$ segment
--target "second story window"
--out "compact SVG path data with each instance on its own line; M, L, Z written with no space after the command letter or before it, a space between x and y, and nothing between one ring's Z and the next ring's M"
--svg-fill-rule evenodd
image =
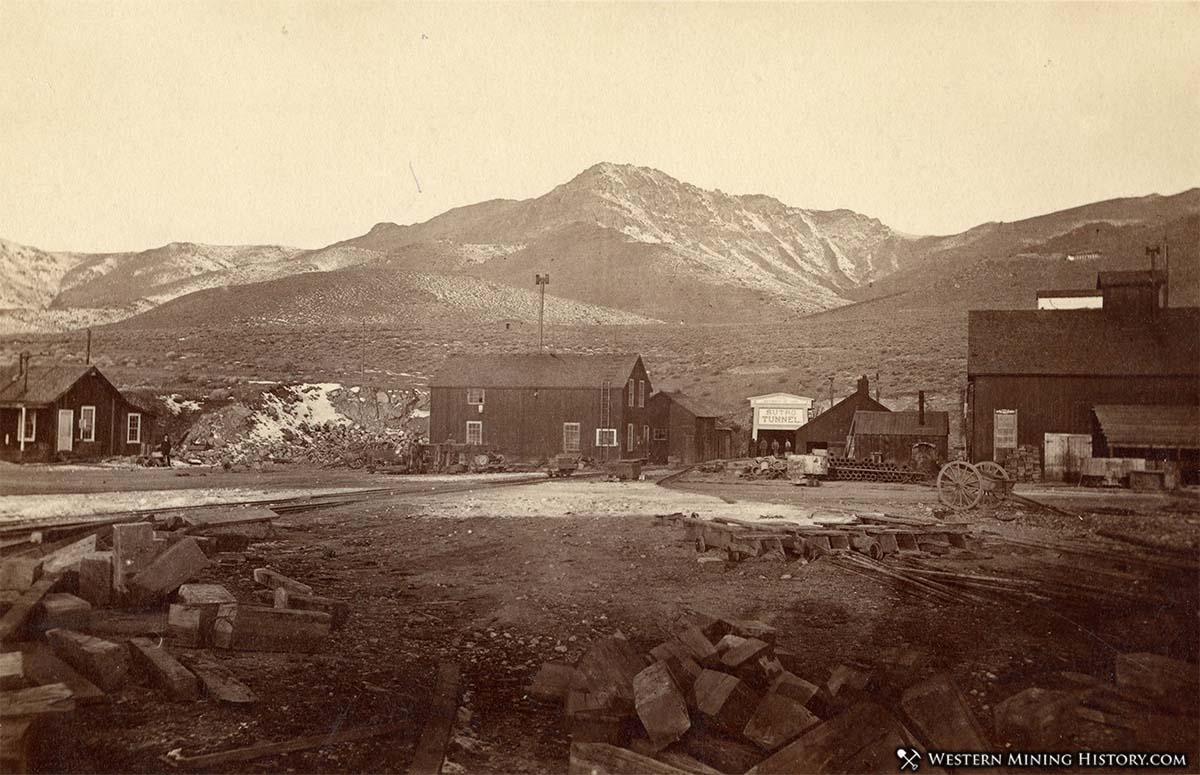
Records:
M467 388L467 403L470 405L483 405L485 400L485 391L481 388Z

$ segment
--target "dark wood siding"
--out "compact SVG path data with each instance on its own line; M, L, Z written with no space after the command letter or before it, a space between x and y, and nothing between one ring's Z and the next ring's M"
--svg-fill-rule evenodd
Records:
M836 446L845 444L849 433L851 422L856 411L889 411L887 408L870 397L869 393L859 391L839 402L830 409L814 418L795 431L794 451L803 454L819 448L828 450Z
M919 436L911 435L855 435L853 441L855 460L870 460L873 454L878 454L883 462L904 466L910 465L913 460L913 446L919 443L928 443L935 446L938 461L946 461L948 452L948 437L944 435Z
M564 423L580 423L580 455L598 460L613 460L623 457L649 457L650 447L644 441L644 433L650 429L652 414L649 398L652 390L648 376L639 358L633 373L633 407L629 407L627 380L610 385L609 427L617 430L618 447L596 447L596 430L600 427L602 387L598 385L593 388L491 388L484 386L484 402L482 406L467 404L467 387L431 387L429 441L436 443L466 441L467 421L482 422L482 442L509 457L519 460L541 460L563 452ZM634 424L634 443L632 451L626 446L627 423ZM646 407L638 404L638 380L645 383Z
M1200 404L1200 378L1184 376L1089 377L1085 376L1007 376L977 375L970 378L971 404L968 408L970 435L969 456L975 462L993 459L993 420L995 409L1017 409L1018 444L1042 448L1045 433L1092 433L1091 409L1098 404Z

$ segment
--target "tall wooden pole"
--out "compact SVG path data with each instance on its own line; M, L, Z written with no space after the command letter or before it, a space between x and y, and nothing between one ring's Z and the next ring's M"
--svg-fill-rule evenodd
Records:
M540 291L539 322L538 330L539 336L539 351L544 351L544 336L543 332L544 314L545 287L549 282L549 274L535 274L535 284L539 287Z

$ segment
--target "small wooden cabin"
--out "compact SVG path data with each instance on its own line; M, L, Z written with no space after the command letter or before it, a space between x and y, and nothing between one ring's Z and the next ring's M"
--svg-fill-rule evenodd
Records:
M926 412L922 407L919 411L895 412L858 411L854 414L847 440L846 457L856 460L879 462L918 468L946 461L948 456L949 414L944 411Z
M0 459L15 462L47 462L58 458L96 460L104 457L146 454L154 441L155 415L123 395L94 365L35 365L24 354L16 367L0 371Z
M661 391L651 396L650 403L653 414L654 435L651 451L651 460L663 463L673 460L686 464L731 457L732 429L717 424L722 413L711 405L680 392Z
M867 376L861 376L857 383L856 391L812 419L796 430L794 448L797 453L807 454L824 449L830 456L844 457L847 437L849 437L851 422L858 411L889 412L887 407L870 397L870 386Z

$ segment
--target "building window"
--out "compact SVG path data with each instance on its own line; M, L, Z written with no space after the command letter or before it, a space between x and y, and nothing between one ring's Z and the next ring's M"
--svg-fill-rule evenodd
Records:
M485 398L485 390L481 388L467 388L467 401L468 405L483 405Z
M467 421L466 426L466 444L471 445L482 445L482 421Z
M580 451L580 423L575 422L563 423L563 451L568 453Z
M35 411L27 411L25 415L25 424L22 432L23 440L27 442L31 442L36 440L36 419L37 415Z
M668 438L667 430L660 428L655 428L653 433L653 437L655 441L666 441Z
M634 427L634 423L628 423L627 426L626 450L631 452L634 448L635 442Z
M650 441L650 426L646 425L643 425L643 445L648 448Z
M611 429L601 428L596 430L596 447L618 447L617 434L617 430L614 428Z
M127 420L127 436L126 443L131 444L141 444L141 413L129 413Z
M643 409L645 405L645 381L639 379L638 384L638 406Z
M630 379L627 384L627 405L632 408L635 404L635 396L634 392L635 386L634 380Z
M80 418L79 423L80 433L79 437L81 441L91 442L95 442L95 422L96 410L95 406L82 406L80 409Z

